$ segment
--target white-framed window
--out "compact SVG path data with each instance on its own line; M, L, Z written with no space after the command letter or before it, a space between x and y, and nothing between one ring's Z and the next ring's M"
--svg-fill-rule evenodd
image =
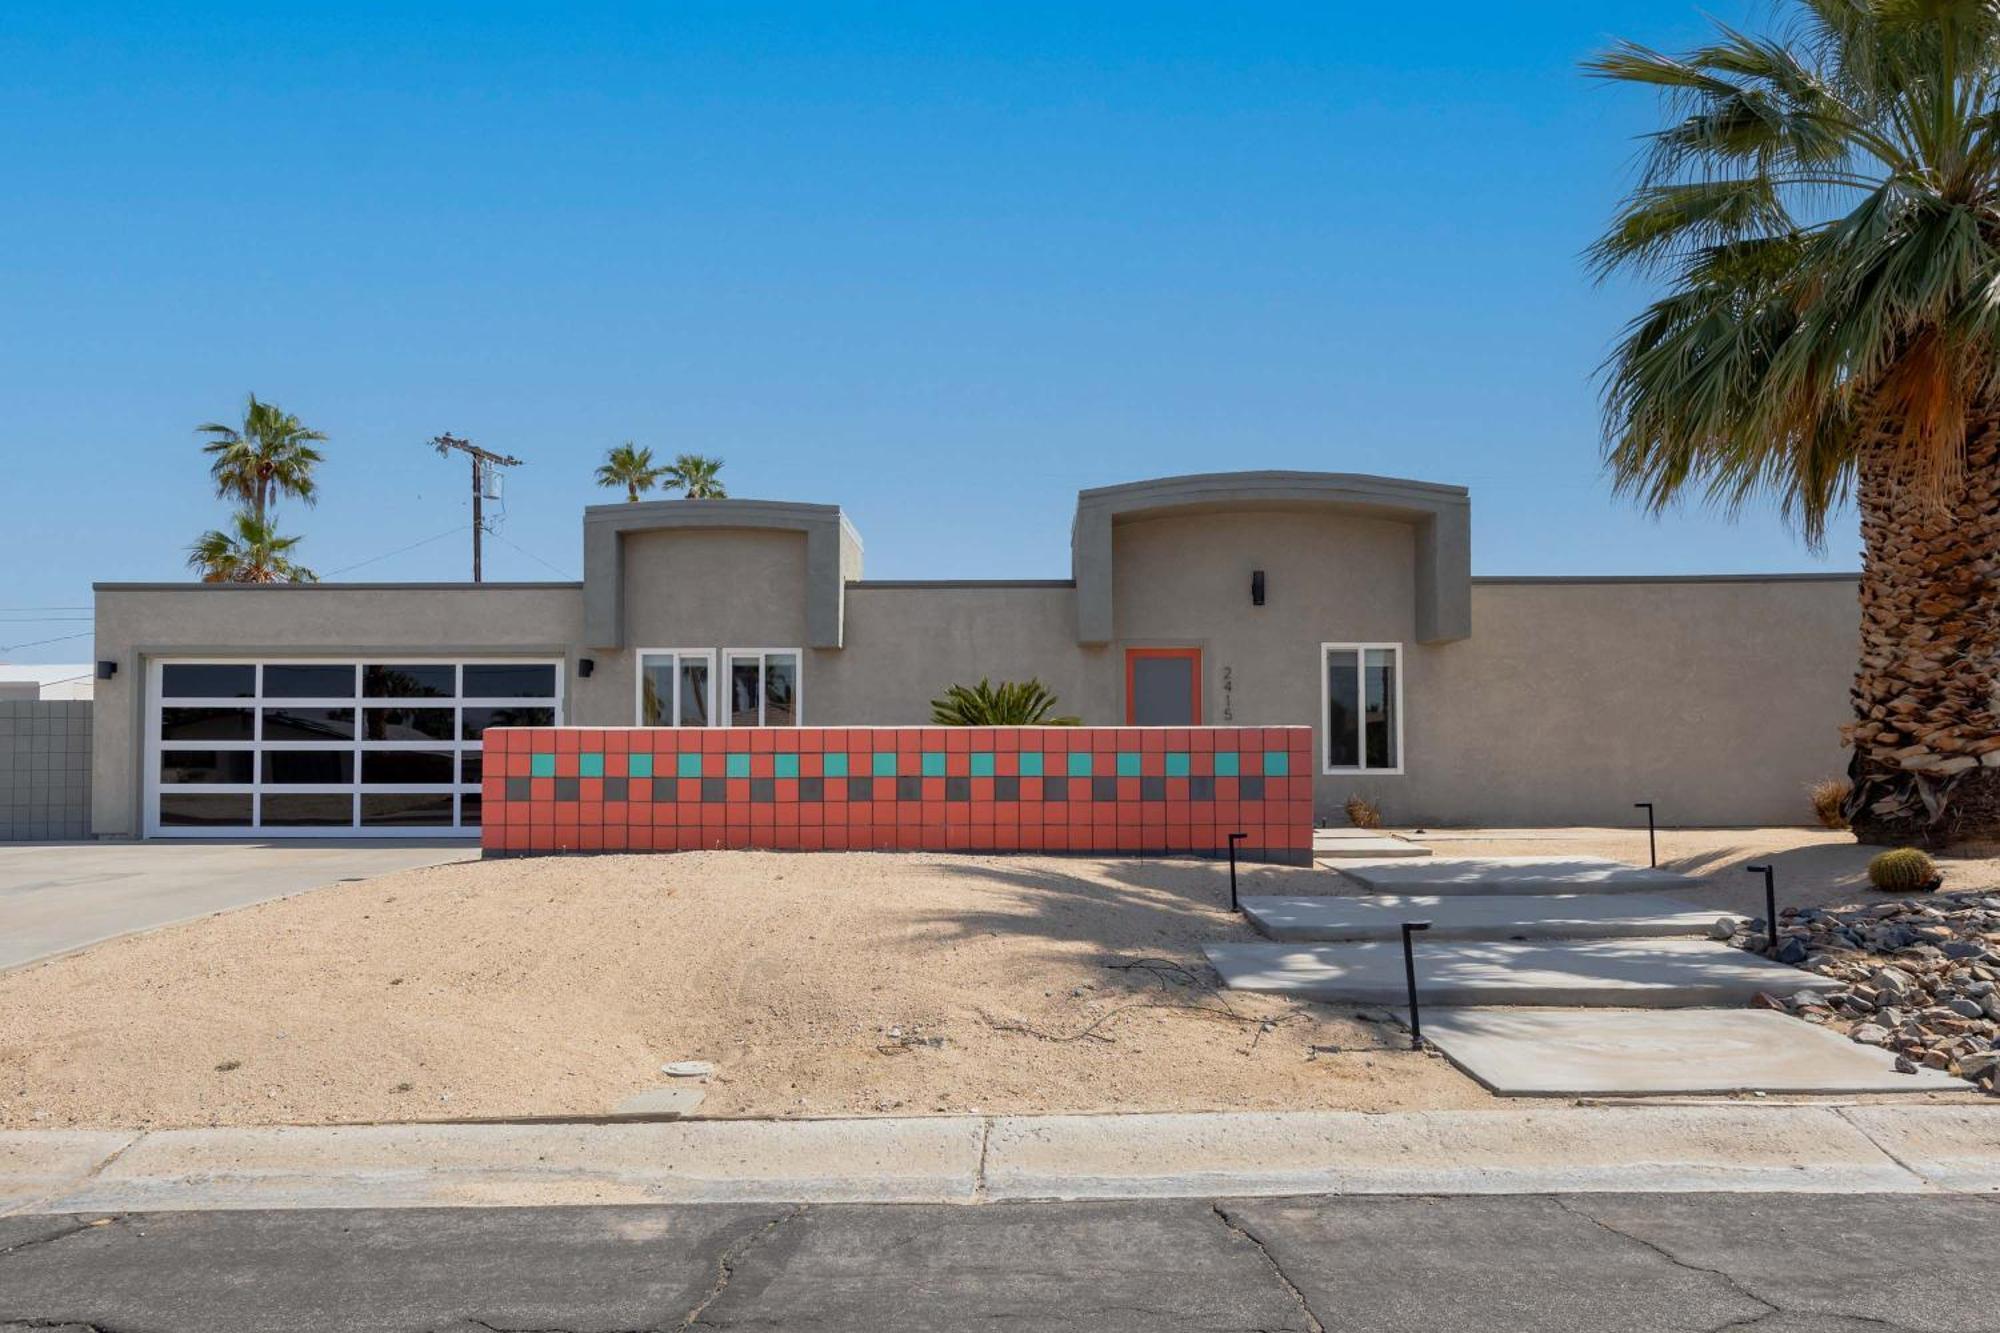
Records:
M667 727L705 727L715 724L715 651L707 649L641 649L637 655L635 714L637 725Z
M725 650L721 686L724 692L720 716L721 725L732 727L787 727L800 725L802 719L800 682L802 653L798 648L733 648Z
M1325 643L1321 645L1321 683L1322 771L1329 774L1362 772L1396 774L1403 772L1403 698L1402 645L1398 643Z

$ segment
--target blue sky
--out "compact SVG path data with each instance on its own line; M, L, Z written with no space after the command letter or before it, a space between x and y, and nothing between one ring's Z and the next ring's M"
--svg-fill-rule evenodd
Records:
M188 542L221 519L191 428L236 415L251 389L331 434L320 505L282 515L321 574L385 580L465 576L466 476L421 443L443 429L522 456L487 564L489 578L575 577L592 466L619 440L722 455L733 495L840 502L859 526L872 577L1062 577L1076 489L1159 474L1255 467L1349 470L1466 484L1473 492L1478 573L1686 572L1854 567L1851 519L1817 559L1767 510L1730 522L1693 510L1655 521L1608 495L1599 466L1594 369L1642 290L1592 285L1577 259L1629 178L1634 136L1654 123L1647 99L1584 81L1575 64L1616 35L1674 47L1702 35L1693 3L1345 5L508 5L472 6L11 5L0 29L0 127L10 202L0 213L0 523L0 659L82 660L89 640L17 647L86 626L30 619L88 605L91 580L179 579ZM1724 2L1706 9L1732 21L1769 12Z

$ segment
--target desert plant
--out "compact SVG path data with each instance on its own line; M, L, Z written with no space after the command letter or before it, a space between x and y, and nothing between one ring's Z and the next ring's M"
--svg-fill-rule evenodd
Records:
M667 472L665 468L655 465L651 448L639 448L630 440L606 452L606 462L596 469L595 478L599 486L609 488L626 487L628 502L637 502L642 491L651 490Z
M1846 829L1849 825L1845 805L1851 792L1851 784L1841 779L1823 779L1808 785L1809 800L1822 827L1832 830Z
M1381 825L1381 813L1377 803L1357 794L1348 797L1345 803L1345 812L1350 823L1354 828L1369 829L1379 829Z
M1868 867L1868 878L1875 888L1890 892L1905 893L1934 887L1939 877L1935 863L1924 851L1914 848L1900 848L1881 853L1872 859Z
M189 548L188 567L198 571L204 583L290 583L318 582L316 573L292 560L292 554L302 538L277 535L271 524L260 520L248 508L234 514L228 530L208 530Z
M272 404L258 400L251 393L240 427L211 422L197 427L197 433L211 437L202 450L212 456L211 473L218 497L237 500L261 526L271 521L270 504L281 495L297 498L309 505L316 501L316 488L312 472L323 456L310 445L328 439L324 433L304 427L297 417Z
M662 470L662 477L669 488L679 488L686 499L727 499L726 490L718 477L724 460L692 454L682 454Z
M933 724L954 726L1078 726L1081 720L1073 716L1050 716L1058 702L1057 696L1037 679L1020 682L1002 682L996 686L983 677L977 686L951 685L942 698L931 700Z
M1592 255L1599 270L1663 279L1667 290L1628 325L1606 365L1605 430L1608 465L1618 488L1656 511L1687 495L1732 509L1771 495L1815 546L1849 499L1858 503L1863 548L1860 649L1852 693L1849 817L1859 840L1892 845L2000 835L2000 768L1980 763L2000 742L2000 584L1988 567L2000 540L2000 260L2000 5L1978 0L1787 0L1783 27L1767 38L1720 26L1709 43L1677 56L1623 43L1588 63L1597 76L1658 91L1664 111L1636 184Z

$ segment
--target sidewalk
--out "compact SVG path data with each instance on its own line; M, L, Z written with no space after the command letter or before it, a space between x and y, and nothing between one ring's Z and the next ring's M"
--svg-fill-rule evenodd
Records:
M1521 1194L1599 1192L1987 1192L2000 1190L2000 1106L1772 1105L1735 1104L1394 1113L1304 1112L1080 1116L1019 1116L791 1121L686 1121L651 1124L414 1125L144 1131L24 1131L0 1134L0 1214L269 1208L545 1206L652 1203L981 1203L1017 1200L1379 1194Z

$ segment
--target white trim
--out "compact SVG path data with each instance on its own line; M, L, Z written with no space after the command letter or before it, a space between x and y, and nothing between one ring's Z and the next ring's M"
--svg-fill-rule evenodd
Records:
M1317 660L1320 700L1319 714L1315 727L1320 773L1324 775L1373 776L1398 776L1404 774L1406 758L1405 667L1404 645L1399 642L1322 642ZM1362 764L1355 766L1332 766L1327 762L1330 691L1327 655L1335 650L1355 652L1357 661L1357 701L1362 713L1358 742ZM1394 737L1397 764L1392 767L1371 767L1366 765L1366 655L1371 649L1393 652L1395 676Z
M757 728L766 726L765 717L766 692L765 687L766 659L771 655L790 655L794 660L793 728L805 725L803 703L804 652L800 647L735 647L722 649L721 670L718 676L718 702L721 706L716 711L717 726L733 727L733 693L725 698L721 692L724 686L732 680L732 662L735 657L756 656L759 672Z
M479 796L483 785L464 781L465 755L483 753L483 740L465 738L465 711L478 708L547 707L559 725L564 719L565 667L562 659L536 656L409 656L390 653L335 657L319 654L292 657L268 653L256 655L167 655L147 659L141 829L147 838L357 838L478 837L478 826L463 824L465 798ZM206 664L253 666L253 694L236 698L174 696L171 705L239 709L250 712L252 737L247 740L161 739L165 667ZM161 784L160 767L163 754L204 750L242 752L252 755L252 782ZM362 667L369 665L432 665L453 667L454 693L448 696L363 697ZM162 794L248 795L252 821L246 825L163 825L158 811ZM317 665L351 667L354 693L346 697L289 697L264 695L264 666ZM262 756L275 750L352 754L353 780L346 783L267 783ZM524 698L463 695L465 665L552 667L554 694ZM352 738L311 740L263 736L265 709L338 707L355 713ZM448 752L454 764L450 782L369 784L361 781L367 753ZM347 795L350 799L349 824L260 827L265 795ZM430 795L451 798L450 824L361 825L363 796ZM452 714L450 737L371 740L366 736L365 711L390 707L434 709Z
M634 649L634 698L633 717L635 726L683 726L679 716L681 695L679 674L681 658L700 658L709 667L706 706L710 726L716 725L717 673L717 649L689 649L660 647ZM644 715L645 661L648 656L675 658L674 687L672 692L673 718L665 723L649 723Z

